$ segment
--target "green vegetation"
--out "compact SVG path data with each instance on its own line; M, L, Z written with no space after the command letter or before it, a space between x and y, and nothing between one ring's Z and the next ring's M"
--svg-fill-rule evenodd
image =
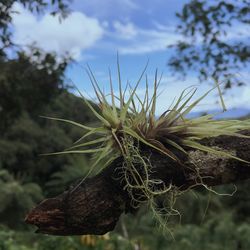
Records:
M243 30L247 29L250 22L250 4L248 0L219 0L215 1L195 0L191 0L186 2L181 10L176 14L179 20L179 24L176 31L183 35L183 38L171 46L175 50L168 63L173 72L184 76L193 71L199 78L201 82L212 77L216 78L220 82L224 81L224 89L234 86L241 86L245 84L249 84L247 80L242 79L239 74L249 66L250 56L250 49L248 41L249 38L245 36L238 30L241 26Z
M84 107L79 99L67 91L63 85L63 71L61 67L51 74L49 74L46 68L38 69L36 63L31 63L27 57L20 53L18 59L1 62L0 85L0 129L1 133L0 144L0 183L2 192L1 195L1 213L0 218L7 221L10 227L23 226L23 217L26 211L45 196L50 196L63 190L67 184L84 172L83 165L88 158L72 156L58 157L41 157L39 153L58 150L62 150L67 145L71 145L74 139L82 135L80 131L76 128L72 128L49 122L39 117L40 114L47 114L70 117L82 122L89 122L94 119L91 114ZM54 63L48 55L44 63Z
M99 121L101 126L95 127L90 127L74 121L60 118L46 117L45 118L69 124L88 132L76 141L75 145L61 152L50 153L49 155L82 154L94 154L95 161L89 169L89 173L93 172L95 167L99 167L98 172L110 164L119 157L123 157L124 161L121 171L119 175L124 184L124 188L128 191L131 198L131 206L138 207L143 203L148 202L150 208L153 212L153 217L158 221L160 226L163 230L168 229L167 225L168 217L172 215L180 215L178 211L173 207L177 196L184 192L173 185L166 186L161 179L154 179L151 174L153 170L148 156L144 156L143 152L145 148L150 148L181 164L185 165L177 155L181 153L187 155L187 149L195 149L222 157L233 158L240 161L245 161L230 153L217 149L202 145L199 141L205 138L213 137L224 135L249 138L249 136L243 135L237 132L250 128L250 120L223 120L219 121L214 119L214 115L204 115L200 117L191 119L185 118L213 89L218 89L223 109L226 110L219 85L215 80L215 87L211 89L194 101L192 99L196 92L197 88L193 87L185 89L177 100L161 115L158 118L155 113L158 93L158 87L160 83L156 72L153 86L155 86L150 97L146 74L146 88L145 95L142 99L137 95L136 91L146 71L145 67L136 84L133 88L127 85L124 91L121 86L122 86L119 62L117 57L117 63L119 87L119 96L115 95L113 88L112 78L110 74L110 93L106 94L100 88L91 69L88 67L88 73L97 97L99 109L96 110L88 100L82 96L84 102ZM156 199L160 196L167 195L168 204L164 207L158 210ZM211 189L205 185L199 175L199 167L195 168L197 176L197 186L202 185L209 190ZM94 139L88 140L91 135L95 135ZM87 138L88 141L81 143Z
M132 190L136 188L134 180L140 179L138 184L148 198L154 197L155 193L169 192L171 187L161 187L152 191L150 184L157 185L158 181L144 178L142 183L133 163L138 161L144 168L146 175L150 170L150 164L146 158L141 156L137 144L146 144L177 160L176 156L163 147L160 138L166 139L168 144L182 151L188 146L201 147L192 143L194 138L199 139L211 135L211 126L217 134L226 133L210 115L192 120L192 124L184 116L192 107L186 109L181 104L189 101L196 89L184 91L174 107L157 119L154 114L157 88L159 80L155 78L155 91L151 100L147 91L144 101L138 98L134 89L130 89L132 98L125 100L125 94L121 91L118 97L120 108L114 107L118 102L111 89L110 107L105 96L100 92L91 72L89 72L100 102L99 108L91 103L73 95L65 84L64 73L68 61L57 64L54 55L42 53L34 48L32 52L32 60L20 51L13 60L6 57L6 49L13 48L10 26L11 20L11 7L14 0L1 1L0 12L0 187L0 250L72 250L89 249L122 250L129 249L158 250L172 249L176 250L191 249L217 250L221 249L236 250L250 250L250 210L249 181L239 183L234 196L218 196L200 188L187 192L176 201L175 208L180 212L170 218L168 224L173 230L173 239L169 234L165 235L156 227L153 214L148 213L147 206L143 206L136 215L125 215L112 233L103 237L91 236L69 237L59 237L34 234L34 229L24 224L24 216L30 208L46 197L50 197L62 192L68 185L89 172L89 166L103 167L108 154L113 155L109 160L120 155L126 155L124 171L135 173L135 179L131 182L127 180L128 189ZM243 44L232 45L220 42L217 32L212 40L206 35L211 34L210 23L210 13L219 13L223 8L212 8L210 12L203 11L204 3L198 4L202 1L191 1L193 4L187 5L180 17L185 23L192 14L197 21L196 14L202 15L205 29L205 45L201 48L206 54L193 52L194 47L180 43L177 48L179 61L171 61L173 68L182 70L181 64L197 67L191 62L190 57L199 62L201 78L211 74L217 79L220 74L227 76L233 68L224 68L222 62L227 62L225 56L234 56L239 66L249 59L248 48ZM16 0L35 12L42 11L49 6L52 13L59 12L64 16L68 10L67 1ZM42 153L60 152L77 141L79 143L69 150L79 150L81 154L66 154L58 156L41 156ZM249 8L236 8L232 5L226 5L226 12L233 13L238 10L242 22L250 22L246 18ZM224 121L227 134L233 134L249 125L248 121L236 124L244 127L232 127L232 121ZM87 146L91 146L92 153L95 148L100 149L98 158L91 159L89 154L84 156L81 149ZM63 118L76 122L77 126L46 120L39 116ZM181 28L186 34L197 35L196 22ZM187 141L177 142L168 138L169 133L183 136L185 128L190 132L184 135ZM156 216L154 209L161 209L165 205L165 200L158 199L151 207ZM232 187L225 186L215 189L221 193L232 193ZM217 46L219 54L214 55L210 44ZM161 129L170 124L171 129L161 135ZM211 58L215 71L207 66ZM89 145L81 142L89 136ZM96 132L100 132L101 136L97 142ZM218 1L219 7L227 1ZM196 129L198 125L200 129L198 134ZM229 81L225 87L231 86ZM197 6L202 10L197 12ZM125 134L121 131L125 127Z
M73 0L48 0L50 1L42 0L1 0L0 5L0 57L6 57L6 49L10 48L14 49L14 46L18 46L13 43L12 36L13 29L9 29L12 23L13 4L18 3L22 5L31 11L39 14L42 13L49 8L51 15L59 15L61 18L66 17L69 12L69 4Z
M63 82L63 72L62 68L50 75L46 69L38 69L36 63L32 63L21 52L16 60L1 62L3 70L0 75L0 95L6 97L0 99L1 115L0 125L1 129L0 150L0 183L1 189L0 222L1 226L0 235L1 249L7 250L18 249L59 249L107 249L134 249L136 245L144 249L201 249L235 249L236 244L244 249L249 249L249 242L248 238L250 217L249 213L250 205L248 192L249 182L238 184L239 191L232 197L219 197L212 194L208 195L204 190L196 190L196 194L189 192L182 196L177 200L175 208L182 214L181 225L178 217L173 216L168 223L173 229L174 238L163 236L156 226L151 214L146 213L146 207L141 209L136 217L128 216L118 225L114 233L110 233L108 238L91 237L87 240L83 237L58 237L33 234L34 230L23 223L25 213L36 203L43 199L62 192L71 182L87 173L92 160L88 156L69 154L57 156L40 156L41 153L46 153L60 151L88 133L83 132L81 128L43 119L38 115L49 115L53 117L66 117L80 124L85 124L90 127L98 127L99 123L88 106L93 104L83 102L82 98L77 97L69 93ZM230 193L230 187L221 187L219 192ZM44 94L50 88L49 96ZM122 110L117 108L118 114ZM158 200L157 207L161 206ZM98 107L94 107L98 112Z

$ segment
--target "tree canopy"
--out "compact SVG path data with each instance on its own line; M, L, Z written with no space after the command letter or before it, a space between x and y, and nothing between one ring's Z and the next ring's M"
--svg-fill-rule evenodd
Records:
M7 190L5 195L4 191L1 196L2 205L1 214L1 218L10 218L5 213L13 213L12 217L15 221L12 226L21 224L22 218L26 209L31 206L31 201L41 199L41 194L47 194L56 192L56 190L62 190L61 184L72 180L82 172L82 167L79 163L79 158L74 156L58 157L43 157L38 155L45 153L52 152L64 149L65 145L71 146L72 142L83 134L79 130L70 128L56 123L52 123L39 116L42 115L55 115L59 117L71 117L80 121L93 121L92 116L85 107L81 100L68 92L64 82L64 75L65 63L55 67L55 58L51 55L47 54L39 64L33 62L24 54L20 52L17 58L1 62L0 83L0 129L1 133L0 144L0 167L2 180L1 185L3 190ZM19 211L17 214L14 210L10 209L11 206ZM74 165L79 166L72 170ZM41 63L45 66L39 67ZM56 187L53 191L54 183ZM18 202L14 204L16 198ZM11 195L15 196L12 200ZM43 188L48 185L47 189Z
M44 0L2 0L0 3L0 57L3 56L4 52L6 48L13 47L13 45L15 45L12 40L12 32L11 28L13 9L13 4L15 3L19 3L21 4L28 9L33 12L40 13L46 10L50 9L50 12L52 15L59 14L59 17L63 18L66 17L69 12L69 3L73 0L52 0L48 1Z
M226 1L222 0L216 1L192 0L185 4L181 11L177 15L180 24L176 30L181 33L185 39L181 40L176 44L172 45L175 50L173 55L169 61L169 65L175 74L177 72L185 75L188 71L193 70L199 77L201 81L205 80L212 77L225 82L225 88L229 88L234 84L240 86L247 83L242 81L238 75L250 63L250 54L249 35L245 31L249 29L250 19L250 2L247 0L232 0Z

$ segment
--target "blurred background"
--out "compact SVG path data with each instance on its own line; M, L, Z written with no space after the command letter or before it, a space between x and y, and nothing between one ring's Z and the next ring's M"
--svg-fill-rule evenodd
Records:
M97 121L76 93L75 86L89 98L93 97L93 90L85 70L87 63L91 67L101 87L107 92L109 84L108 68L111 69L115 91L117 91L116 56L119 52L121 72L124 86L128 83L134 85L148 60L147 76L150 90L156 69L163 74L157 111L158 116L167 109L175 97L185 88L192 85L198 85L197 96L211 87L215 80L220 82L228 111L222 114L217 92L213 93L194 111L193 116L210 112L220 114L216 117L225 119L232 118L245 119L250 116L250 0L178 0L143 0L95 0L89 1L81 0L0 0L0 206L0 250L34 250L121 249L147 250L156 249L187 250L209 249L246 250L250 249L250 181L237 183L237 192L232 196L217 195L201 189L186 193L179 198L176 205L182 216L169 223L172 233L163 234L157 228L151 214L144 207L135 215L124 215L114 231L102 237L93 236L61 237L34 234L34 228L24 224L25 213L44 198L54 196L65 190L71 182L83 176L88 170L91 159L85 156L68 155L44 157L39 154L60 151L68 147L77 139L82 136L82 130L67 125L42 119L41 115L64 118L86 124L93 124ZM219 193L231 194L235 186L228 185L216 188ZM143 81L138 90L138 95L144 95L145 89Z

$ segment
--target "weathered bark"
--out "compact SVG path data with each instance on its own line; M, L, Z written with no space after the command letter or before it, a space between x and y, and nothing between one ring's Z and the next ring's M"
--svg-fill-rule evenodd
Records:
M27 223L35 225L39 228L36 232L59 235L103 234L113 230L122 213L134 210L130 205L130 197L124 188L124 184L119 177L119 168L122 163L122 159L118 159L107 168L95 177L87 179L81 183L75 184L62 194L54 198L51 198L43 201L28 214L25 220ZM144 153L150 157L150 161L155 170L152 173L152 177L161 179L166 185L170 183L181 189L186 189L200 182L202 177L202 183L212 186L229 183L235 183L241 180L250 178L250 164L240 161L223 157L216 156L195 150L190 150L188 156L181 156L184 164L179 164L153 151L148 151ZM202 144L228 151L238 157L250 162L250 139L227 136L221 136L204 140ZM243 134L250 135L250 131L245 131ZM199 179L197 176L197 169L199 172Z

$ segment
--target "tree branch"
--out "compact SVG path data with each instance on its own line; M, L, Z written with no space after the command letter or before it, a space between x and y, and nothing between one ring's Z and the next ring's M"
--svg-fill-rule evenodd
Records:
M37 232L58 235L71 235L94 234L99 235L113 230L120 216L124 212L131 212L133 209L130 204L130 197L124 188L124 184L119 177L119 168L122 163L122 159L118 159L96 176L87 179L79 184L79 182L69 188L69 190L54 198L50 198L43 201L29 212L25 220L29 224L36 225L38 228ZM153 167L152 178L161 179L166 185L171 184L183 190L202 183L211 186L231 183L250 178L250 164L245 162L209 154L196 150L190 150L188 156L184 155L180 156L184 164L180 164L154 151L147 149L144 153L150 160ZM220 137L206 139L201 142L211 147L229 152L240 158L250 162L250 139L228 136L218 136ZM250 131L245 131L241 134L250 135Z

